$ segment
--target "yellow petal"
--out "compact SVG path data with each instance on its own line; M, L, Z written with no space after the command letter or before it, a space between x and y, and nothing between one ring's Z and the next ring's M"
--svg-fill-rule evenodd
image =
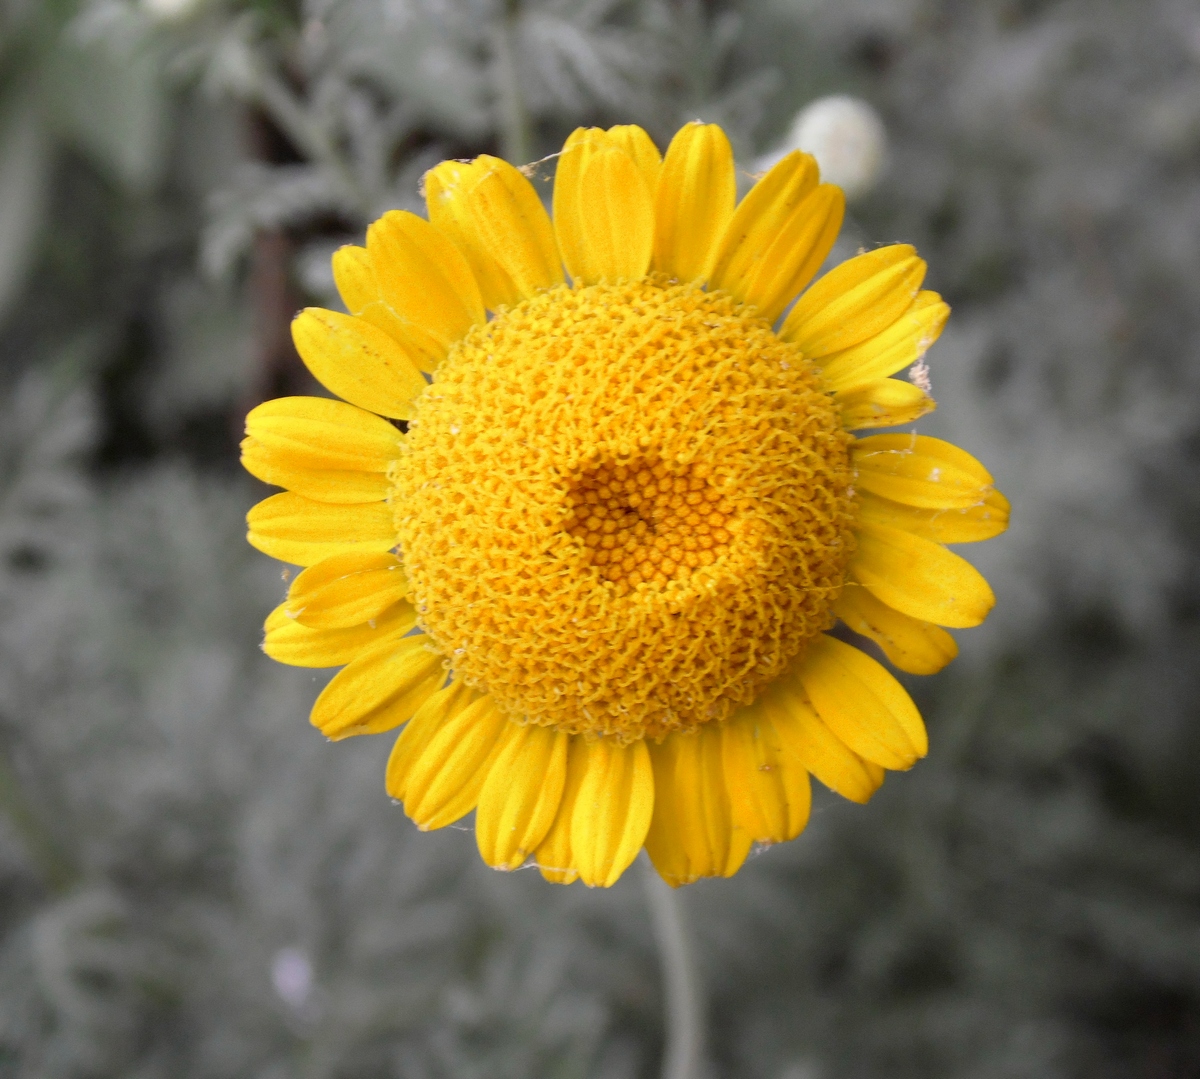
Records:
M247 439L242 442L242 465L261 481L278 485L317 501L341 503L360 503L385 500L389 491L386 472L400 453L404 438L391 423L355 406L323 398L291 397L270 400L252 410L246 418Z
M408 721L426 700L447 680L442 656L430 648L430 639L422 633L393 640L382 641L361 653L333 678L317 698L310 717L312 724L333 741L354 735L375 734L390 730Z
M333 276L340 295L350 314L360 317L396 341L407 353L427 367L431 367L427 354L437 348L425 332L399 316L381 296L378 279L367 248L344 244L332 257Z
M246 434L282 460L292 470L387 472L391 462L400 457L404 436L388 421L352 405L326 398L306 397L284 397L268 401L251 410L246 419Z
M725 234L710 283L757 309L762 318L773 323L821 266L835 241L844 213L844 196L840 189L830 184L816 185L816 167L811 158L797 151L782 159L746 196L736 210Z
M830 789L851 801L864 805L883 782L883 770L853 752L817 715L797 678L790 674L771 684L754 706L770 716L782 741L784 755L793 754L803 767Z
M927 268L911 245L892 245L850 258L826 274L799 298L784 324L780 336L799 346L807 358L821 357L860 344L892 325L914 303Z
M935 509L965 509L985 501L993 481L992 477L974 457L955 445L929 436L899 433L868 436L854 441L851 450L857 488L907 505Z
M572 821L570 845L574 867L588 887L608 887L616 882L643 845L653 812L655 786L649 753L643 740L620 746L608 738L585 743L586 753L585 773L581 781Z
M485 310L479 289L468 263L450 238L425 219L406 211L389 211L367 229L367 244L381 298L408 331L418 365L431 371L445 356L450 346L463 337L472 326L485 321Z
M731 876L742 865L753 841L752 835L735 824L725 780L720 728L709 724L693 734L672 734L651 749L655 787L654 816L644 844L655 868L668 884L677 887L707 876Z
M372 622L345 629L317 630L302 625L286 613L287 603L280 605L268 617L265 623L264 652L276 661L300 667L321 668L342 666L378 642L402 637L415 627L418 614L408 602L396 603Z
M859 521L858 545L850 564L852 574L885 604L916 619L954 628L968 628L980 624L994 605L996 598L983 576L969 563L941 545L901 530Z
M343 245L333 254L331 262L334 281L340 296L350 314L359 316L365 308L379 300L379 292L369 254L366 248L353 245Z
M950 544L982 541L1001 534L1008 526L1010 506L1004 495L994 488L989 488L981 501L963 509L931 509L908 506L865 492L858 492L860 520L892 528L900 528L934 542Z
M884 378L835 395L835 402L841 414L843 427L850 430L896 426L913 422L937 408L934 399L918 386L894 378Z
M890 770L906 769L927 752L928 742L923 722L917 709L900 683L878 663L858 649L822 634L811 642L796 674L816 712L837 737L859 755Z
M286 492L264 499L247 513L248 543L264 553L279 560L303 566L310 566L332 555L353 551L386 551L397 544L391 508L384 502L344 505L313 501L296 494Z
M815 358L815 362L822 368L822 378L829 390L842 391L892 375L918 362L938 338L949 316L950 309L936 292L924 291L919 293L908 309L889 326L861 343L847 349Z
M870 590L854 582L848 582L833 609L835 614L852 630L875 641L894 665L911 674L934 674L948 664L958 653L957 643L946 631L929 622L917 620L895 610L877 599Z
M635 280L644 276L649 266L654 228L652 197L634 161L625 152L609 142L606 132L579 129L567 140L556 173L554 211L556 232L562 259L575 283L594 284L603 281Z
M503 732L510 723L497 709L490 696L483 696L448 717L409 766L405 790L405 811L421 830L439 829L460 819L475 808Z
M372 621L393 605L407 598L408 585L399 559L389 552L350 552L325 559L300 573L290 586L286 608L289 615L305 626L321 629L347 628Z
M586 165L582 179L582 193L590 208L583 220L586 257L582 279L586 282L637 280L644 276L649 268L654 238L654 216L652 195L634 161L620 149L610 146L600 152Z
M519 302L521 295L512 279L487 249L476 228L467 200L467 194L482 171L477 162L444 161L424 175L424 193L430 221L453 242L466 259L478 284L485 307L492 311Z
M732 809L733 821L755 840L770 842L787 841L799 835L807 823L811 806L811 790L807 772L795 750L795 739L790 736L788 719L756 706L752 706L722 725L721 731L724 774Z
M588 259L587 245L585 235L585 221L593 206L583 188L583 176L587 166L600 150L609 145L609 137L601 128L579 128L570 133L556 162L552 201L553 225L560 255L567 272L575 281L582 281Z
M540 291L563 283L564 279L552 225L539 196L529 181L518 169L504 161L485 154L475 160L476 171L466 195L466 201L476 234L485 250L509 276L522 299Z
M484 862L494 868L512 870L520 867L536 850L548 831L558 810L566 778L569 735L546 727L509 723L500 738L496 756L480 793L475 824L477 845Z
M730 274L739 276L748 268L761 262L774 236L770 226L779 227L795 215L804 201L819 186L819 172L815 161L810 155L794 150L782 159L757 181L738 205L719 244L718 260L712 283L720 287L721 279ZM663 170L669 170L672 156L669 148Z
M426 382L410 356L392 337L360 318L318 308L308 308L301 312L292 322L292 336L300 356L314 377L329 390L350 403L375 413L397 419L409 419L413 399L425 389Z
M412 766L422 755L436 734L458 713L480 697L479 693L459 679L429 696L416 711L395 742L388 760L386 772L386 788L389 795L400 802L407 797L408 777Z
M618 125L608 129L607 133L611 143L626 153L634 162L646 185L647 190L653 195L656 191L662 167L662 157L653 141L645 130L635 125Z
M571 847L572 820L588 764L588 748L583 736L572 736L568 742L564 785L558 811L550 828L535 853L540 872L544 878L554 883L569 884L578 878Z
M722 238L734 213L736 198L736 182L732 149L723 131L715 124L689 123L677 132L668 149L658 181L655 208L655 231L653 265L656 269L682 281L707 280L711 274Z
M281 487L314 500L331 503L360 503L377 501L381 502L387 498L390 488L386 475L381 472L330 470L313 470L294 467L292 458L287 454L274 451L251 437L241 442L241 463L246 470L262 482Z

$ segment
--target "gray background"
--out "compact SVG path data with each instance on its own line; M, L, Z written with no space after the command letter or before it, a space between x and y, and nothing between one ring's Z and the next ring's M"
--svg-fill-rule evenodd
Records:
M806 835L755 857L737 877L685 890L709 995L712 1075L775 1079L1200 1076L1200 727L1197 716L1200 309L1200 6L1181 0L660 0L364 0L201 2L166 18L161 3L0 0L0 1076L32 1079L653 1076L663 1044L659 971L638 874L604 894L486 870L463 829L421 836L382 791L389 738L328 745L306 725L307 708L327 675L273 665L256 650L262 617L283 593L279 566L244 545L242 514L264 492L235 466L241 416L258 399L309 388L286 338L292 312L329 297L328 253L385 208L415 205L418 175L440 158L512 150L522 131L504 105L503 41L512 49L533 157L552 152L575 124L642 122L660 141L693 116L725 123L743 162L774 146L806 101L832 91L858 94L879 109L890 135L889 167L876 191L852 206L840 254L885 241L916 242L955 314L929 359L940 409L921 429L958 441L984 459L1015 506L1010 533L968 553L994 582L999 605L985 628L959 635L963 657L937 678L909 680L932 730L932 754L862 808L819 793Z

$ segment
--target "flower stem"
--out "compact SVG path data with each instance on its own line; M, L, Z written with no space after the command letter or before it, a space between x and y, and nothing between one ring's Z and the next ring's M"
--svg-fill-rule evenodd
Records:
M7 818L48 888L53 892L60 893L67 891L77 878L76 870L49 831L44 827L26 798L15 772L4 758L0 755L0 814Z
M646 895L661 959L665 1002L665 1044L661 1079L701 1079L705 1043L704 1003L690 935L688 930L681 894L663 881L644 852L641 858Z
M505 0L502 13L493 31L493 78L498 101L498 115L502 156L513 164L520 165L528 163L532 155L528 117L520 91L514 44L515 29L519 16L520 0Z

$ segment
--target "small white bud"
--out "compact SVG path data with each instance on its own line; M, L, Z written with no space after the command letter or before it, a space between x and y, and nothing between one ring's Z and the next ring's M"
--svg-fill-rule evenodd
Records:
M271 969L272 984L280 998L294 1008L301 1009L308 1001L314 987L314 977L311 964L306 954L298 947L291 946L280 949L273 958Z
M203 0L141 0L141 7L148 15L157 20L166 22L183 20L193 13L200 5Z

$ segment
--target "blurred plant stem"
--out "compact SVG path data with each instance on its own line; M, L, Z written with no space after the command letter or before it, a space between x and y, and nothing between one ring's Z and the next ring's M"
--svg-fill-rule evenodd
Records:
M306 108L278 74L259 64L254 70L254 91L252 99L278 128L307 159L327 168L341 186L348 201L358 206L362 213L369 216L375 208L360 184L353 168L325 125L321 123L315 110Z
M41 822L28 801L15 771L4 757L0 755L0 813L8 818L17 836L22 842L27 853L50 890L59 893L67 891L79 875L57 842Z
M644 883L660 957L663 977L665 1041L661 1079L701 1079L705 1046L704 1003L681 894L662 880L644 851L640 857Z
M527 163L532 159L531 141L528 117L521 94L515 55L514 38L520 11L520 0L505 0L504 9L494 28L492 46L493 58L492 71L499 112L498 119L502 157L519 166Z

